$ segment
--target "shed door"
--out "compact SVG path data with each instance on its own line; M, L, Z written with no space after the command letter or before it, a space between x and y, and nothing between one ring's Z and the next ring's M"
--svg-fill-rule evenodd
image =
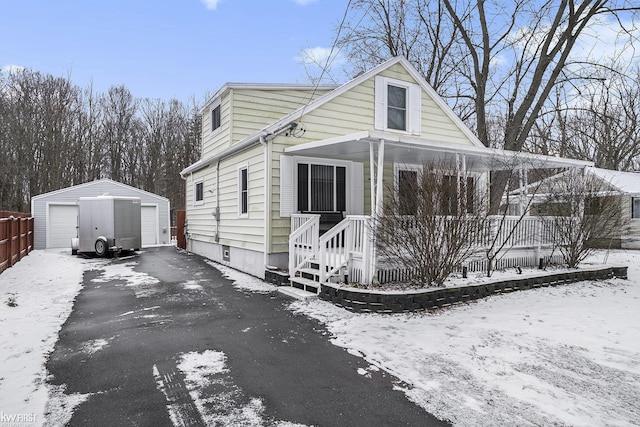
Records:
M141 206L141 220L142 246L156 245L158 243L157 238L158 227L157 218L157 206Z
M48 234L47 248L55 248L62 247L71 248L71 239L77 237L77 220L78 210L76 205L49 205L49 212L47 228Z

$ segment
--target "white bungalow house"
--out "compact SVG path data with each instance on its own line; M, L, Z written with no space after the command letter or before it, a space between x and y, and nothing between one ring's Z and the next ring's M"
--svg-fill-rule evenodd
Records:
M589 162L488 149L482 144L410 64L405 58L396 57L340 86L257 84L226 83L203 107L203 142L201 159L180 173L186 182L188 250L259 277L265 277L265 269L286 269L294 280L303 272L312 272L313 282L329 280L337 271L346 269L351 281L368 282L376 277L378 266L366 223L371 213L381 212L385 184L397 181L403 170L415 171L428 162L450 163L460 170L472 171L480 187L487 191L488 172L501 160L519 159L524 164L536 167L572 168L593 165Z

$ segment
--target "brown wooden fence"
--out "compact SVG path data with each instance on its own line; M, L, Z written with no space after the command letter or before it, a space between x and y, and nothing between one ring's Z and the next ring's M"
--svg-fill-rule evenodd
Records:
M33 249L34 231L34 219L28 214L4 211L0 211L0 273L12 266L24 257L28 255Z

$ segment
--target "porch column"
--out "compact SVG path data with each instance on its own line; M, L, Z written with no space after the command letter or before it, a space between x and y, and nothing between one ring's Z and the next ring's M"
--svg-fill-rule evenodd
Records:
M370 153L370 205L371 203L370 210L370 214L373 216L375 212L376 205L375 200L376 191L375 184L376 183L375 178L375 167L374 144L371 140L369 143Z
M376 199L375 214L377 218L382 214L383 208L383 181L384 159L384 151L385 141L381 139L378 146L377 176L376 191Z
M525 165L521 164L519 171L519 184L520 188L519 195L520 215L524 216L525 212L525 198L527 198L528 174L528 169Z
M384 164L384 149L385 141L381 139L378 143L377 162L375 154L374 142L370 142L370 176L371 214L373 227L369 230L370 234L365 247L363 255L364 261L363 282L370 283L376 275L376 261L377 257L376 250L376 220L383 212L383 186Z

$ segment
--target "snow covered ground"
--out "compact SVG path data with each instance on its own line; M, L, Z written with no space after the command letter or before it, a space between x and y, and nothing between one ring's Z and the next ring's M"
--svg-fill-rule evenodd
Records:
M320 300L290 303L290 310L318 319L325 324L332 335L332 342L367 360L373 370L380 368L396 376L405 383L401 388L411 400L432 414L460 426L519 426L532 425L623 426L640 425L640 315L640 251L612 251L607 255L599 253L587 262L602 264L606 258L610 265L629 265L629 280L616 279L600 282L582 282L568 285L505 294L431 313L385 315L381 314L355 314ZM236 272L228 275L241 289L256 289L261 287L254 278ZM515 273L496 273L496 279L501 280ZM469 282L483 282L484 278L472 277ZM268 291L272 286L263 284L262 291Z
M372 366L360 373L367 376L369 370L384 369L401 379L404 383L401 387L408 397L426 410L457 425L639 425L640 415L640 283L640 252L614 251L609 257L609 263L629 266L629 280L616 279L603 282L587 282L502 295L432 313L385 315L351 313L323 301L291 302L290 310L322 320L332 335L332 342L367 360ZM89 262L69 256L69 251L35 251L0 276L0 410L4 416L32 416L38 426L43 423L47 399L61 399L63 390L47 389L45 362L57 339L57 333L69 314L76 294L80 290L83 270L95 267L96 259ZM212 351L199 354L185 354L180 365L194 394L201 389L203 382L225 374L224 355ZM247 275L214 264L243 291L273 292L275 287ZM244 410L248 420L261 413L260 400ZM153 284L144 281L141 292ZM114 276L131 272L113 271ZM68 401L69 409L79 403ZM594 262L603 262L600 253ZM71 416L65 412L59 419Z
M83 271L87 265L84 261L70 255L70 250L38 250L32 252L11 268L4 271L0 276L0 408L4 417L3 421L10 422L14 421L16 425L41 425L44 421L45 406L49 397L49 392L57 393L57 390L48 390L45 382L47 374L45 364L49 353L53 350L60 328L70 314L75 297L81 288Z

